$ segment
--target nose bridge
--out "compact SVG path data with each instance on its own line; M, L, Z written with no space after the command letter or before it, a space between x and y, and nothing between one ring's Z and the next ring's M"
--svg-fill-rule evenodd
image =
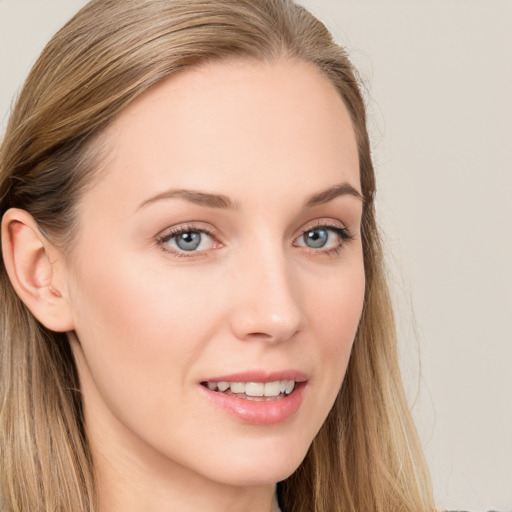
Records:
M238 299L233 316L233 329L238 337L243 339L256 337L276 341L285 340L290 338L303 327L304 319L301 304L299 283L294 279L292 266L281 241L260 240L260 243L252 244L251 248L244 252L239 276Z

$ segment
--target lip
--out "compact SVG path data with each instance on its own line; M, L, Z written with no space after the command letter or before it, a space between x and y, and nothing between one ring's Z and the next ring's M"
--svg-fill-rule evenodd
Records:
M291 370L272 372L256 370L247 372L218 376L206 379L201 382L271 382L279 380L295 380L296 384L292 393L276 400L264 401L252 401L210 390L204 385L199 385L200 392L216 407L233 417L244 423L255 425L268 426L278 424L293 416L299 409L302 403L308 379L304 372Z
M200 382L260 382L265 383L280 380L294 380L297 382L306 382L308 378L307 374L301 371L295 370L291 370L273 371L271 372L263 370L252 370L226 375L221 375L205 378Z

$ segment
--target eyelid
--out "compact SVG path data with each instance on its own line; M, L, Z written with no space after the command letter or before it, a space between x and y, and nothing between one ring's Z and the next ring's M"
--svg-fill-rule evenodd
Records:
M163 251L176 257L191 258L195 258L208 256L211 252L224 246L216 229L205 223L192 221L169 227L161 231L156 237L156 243ZM331 219L318 219L304 225L300 230L298 234L294 237L292 245L303 248L315 254L333 254L338 252L345 245L355 237L342 221ZM207 249L188 251L171 247L166 243L173 238L185 233L194 232L203 234L211 238L214 243L213 247ZM340 243L333 247L321 248L315 248L309 247L305 244L299 244L298 241L306 232L321 228L335 232L340 239Z
M354 236L347 226L340 221L329 219L318 219L305 225L301 229L299 234L294 239L293 245L303 248L315 254L331 255L336 254L349 242L354 239ZM305 244L298 244L298 241L308 232L316 229L324 229L334 231L340 239L340 243L334 247L322 248L313 248L309 247Z
M194 258L206 256L210 251L220 248L223 246L219 236L215 230L201 222L188 222L186 223L166 228L157 235L156 240L157 245L165 252L177 257ZM181 234L194 232L203 234L211 238L215 243L215 247L208 249L193 251L187 251L174 248L167 245L167 242Z
M342 222L334 219L322 218L313 221L305 224L300 229L296 237L294 238L298 238L307 232L316 229L324 228L333 230L337 232L342 231L347 234L352 235L348 227Z

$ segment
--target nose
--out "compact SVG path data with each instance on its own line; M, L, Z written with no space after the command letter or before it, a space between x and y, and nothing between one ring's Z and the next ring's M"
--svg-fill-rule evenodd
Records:
M294 274L282 251L253 252L252 257L246 258L246 262L242 267L241 272L236 273L235 292L236 299L232 312L231 323L232 331L238 339L245 340L258 339L273 342L285 341L292 338L304 328L306 320L301 301L300 292L300 282Z

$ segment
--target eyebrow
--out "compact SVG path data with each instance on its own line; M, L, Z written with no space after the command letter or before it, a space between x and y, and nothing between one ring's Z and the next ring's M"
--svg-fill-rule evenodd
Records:
M172 189L156 195L144 201L139 205L138 209L157 201L176 198L185 200L198 205L212 208L225 209L238 209L239 205L228 197L221 194L214 194L191 190L185 189Z
M355 197L363 202L364 202L364 198L362 194L355 188L347 182L343 182L343 183L330 187L324 190L309 197L309 198L306 202L306 207L310 207L309 208L327 203L333 200L338 197L348 195Z
M149 204L162 200L173 199L182 199L200 206L221 209L230 209L235 210L239 209L239 203L222 194L215 194L186 189L171 189L156 195L142 202L138 207L138 209L142 208ZM362 194L355 188L347 182L332 186L311 196L306 200L305 205L308 208L318 206L329 202L341 196L350 195L364 202Z

